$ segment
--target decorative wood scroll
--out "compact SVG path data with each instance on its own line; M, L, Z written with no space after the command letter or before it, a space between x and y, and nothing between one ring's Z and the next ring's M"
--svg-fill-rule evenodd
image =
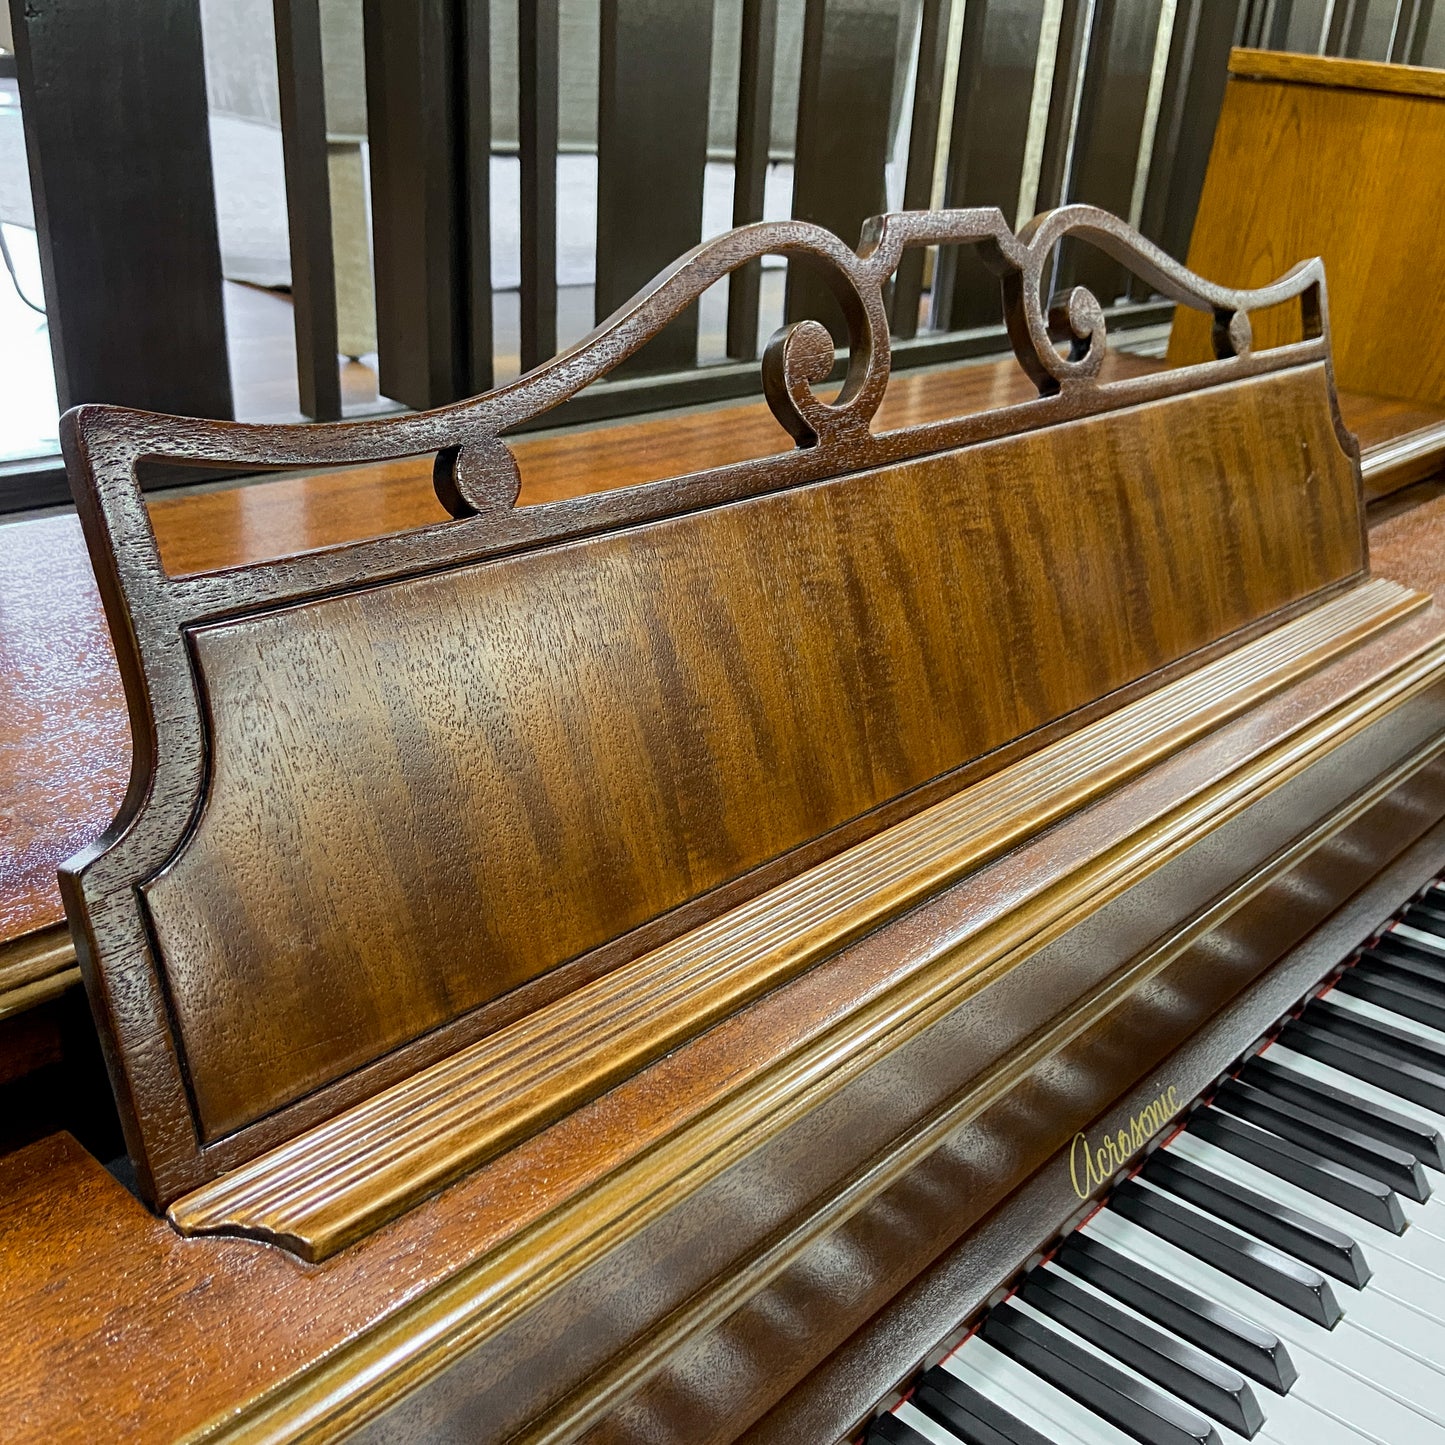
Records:
M538 1081L525 1120L533 1128L616 1077L581 1065L624 1009L626 966L666 946L684 1000L701 926L1359 580L1366 574L1357 456L1333 405L1322 269L1309 261L1272 286L1241 293L1202 282L1104 212L1072 206L1010 234L996 210L897 214L868 223L859 251L799 221L746 227L695 248L583 342L509 386L450 408L381 420L309 427L241 426L83 406L63 419L63 445L127 689L136 749L132 786L117 824L62 873L62 886L144 1189L164 1204L446 1058L571 1001L575 1032L513 1061ZM634 488L522 508L504 433L610 371L722 276L768 252L814 261L839 299L851 331L846 376L836 399L817 394L834 366L826 330L806 321L778 333L762 364L769 403L799 445L792 453ZM408 533L206 575L166 576L133 472L139 460L278 467L378 460L435 450L437 490L455 519ZM973 243L999 276L1011 338L1040 399L999 411L880 435L869 430L889 372L883 287L906 245ZM1103 309L1082 289L1046 307L1041 282L1065 234L1089 240L1175 300L1213 313L1216 363L1102 385ZM714 995L649 1030L630 1018L628 1069L718 1018ZM1307 339L1255 355L1248 312L1296 297ZM483 1090L476 1138L513 1138ZM1352 622L1320 655L1363 634Z

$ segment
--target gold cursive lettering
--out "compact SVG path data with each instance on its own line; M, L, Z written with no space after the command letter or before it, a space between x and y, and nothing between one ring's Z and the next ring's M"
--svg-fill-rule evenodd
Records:
M1073 1187L1079 1198L1086 1199L1098 1188L1108 1182L1144 1144L1164 1127L1179 1109L1176 1086L1171 1085L1156 1098L1148 1102L1128 1120L1127 1125L1105 1135L1097 1145L1091 1143L1084 1132L1077 1133L1072 1143L1070 1153L1070 1174Z

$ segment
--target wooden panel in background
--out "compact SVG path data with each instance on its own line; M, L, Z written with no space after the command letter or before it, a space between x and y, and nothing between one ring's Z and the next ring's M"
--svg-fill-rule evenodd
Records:
M1168 61L1140 221L1140 231L1176 259L1185 259L1227 80L1227 59L1238 18L1240 0L1180 0L1175 16ZM1148 291L1140 284L1133 293L1142 298Z
M735 134L732 223L735 227L763 219L770 144L778 0L742 0L737 124ZM753 261L736 270L729 279L725 353L732 359L751 360L758 355L761 261Z
M557 351L557 156L559 109L559 0L533 0L518 8L521 311L520 316L520 366L525 373Z
M228 419L232 412L203 67L199 0L157 0L139 8L129 0L92 0L81 6L10 1L42 272L60 410L82 402L108 402L170 412Z
M1069 164L1067 200L1092 204L1124 217L1130 216L1138 158L1145 127L1153 62L1161 15L1161 0L1096 0L1079 100L1073 150ZM1127 289L1129 276L1124 267L1086 246L1064 243L1055 282L1058 289L1083 284L1107 307Z
M909 131L908 153L902 200L902 210L924 210L931 207L942 98L947 58L947 42L951 8L949 0L922 0L916 56L913 103ZM907 248L895 275L890 311L892 335L903 340L917 334L926 252L924 248Z
M713 0L602 0L600 30L595 317L600 322L701 239L704 171L706 165ZM691 306L617 373L682 370L697 364L698 308Z
M1445 206L1445 72L1314 57L1236 51L1189 252L1189 266L1231 285L1253 285L1307 257L1322 256L1326 267L1336 375L1343 389L1445 405L1445 267L1424 262L1439 255L1438 218ZM1174 366L1209 356L1209 323L1195 315L1177 315L1168 356ZM1264 313L1256 319L1256 345L1275 345L1297 321Z

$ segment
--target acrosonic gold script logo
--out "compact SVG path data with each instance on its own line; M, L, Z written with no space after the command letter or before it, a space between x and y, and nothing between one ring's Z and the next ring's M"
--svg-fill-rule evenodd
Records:
M1073 1187L1079 1198L1085 1199L1098 1187L1106 1182L1152 1137L1162 1129L1178 1110L1176 1088L1172 1085L1131 1117L1127 1124L1094 1145L1083 1131L1076 1135L1070 1152L1070 1171Z

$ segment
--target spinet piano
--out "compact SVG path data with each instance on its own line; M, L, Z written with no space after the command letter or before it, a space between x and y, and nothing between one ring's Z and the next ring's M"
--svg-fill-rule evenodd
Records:
M746 228L699 247L575 349L492 395L433 413L339 426L249 428L85 407L66 421L67 458L127 691L136 763L119 820L62 873L67 907L135 1173L55 1135L0 1159L0 1418L20 1439L698 1441L952 1438L1183 1439L1203 1428L1281 1440L1407 1425L1431 1440L1433 1219L1426 1193L1434 1143L1434 881L1445 867L1445 619L1438 610L1445 508L1400 509L1368 538L1357 448L1337 412L1319 264L1247 293L1196 278L1102 212L1075 206L1011 235L996 211L907 214L872 223L858 251L800 222ZM828 400L832 338L805 322L776 338L763 365L769 403L797 447L653 484L521 507L504 433L607 371L729 269L777 249L825 268L851 326L847 378ZM138 461L311 467L430 453L450 521L216 572L168 570L133 475ZM968 243L994 266L1031 401L892 431L871 426L888 380L884 287L904 245ZM1212 313L1217 361L1103 381L1104 320L1086 292L1044 307L1042 281L1065 234L1099 245L1169 297ZM1256 353L1248 313L1298 303L1306 339ZM1366 1348L1396 1360L1399 1389L1357 1380ZM1361 1350L1340 1366L1304 1325ZM1368 942L1325 999L1305 1002Z

